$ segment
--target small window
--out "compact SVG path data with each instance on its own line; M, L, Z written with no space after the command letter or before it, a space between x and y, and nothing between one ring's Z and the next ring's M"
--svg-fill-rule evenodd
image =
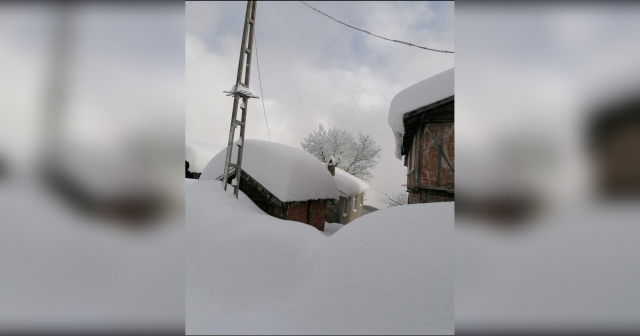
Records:
M347 215L348 200L346 197L343 205L343 217L346 217Z
M357 210L357 195L356 195L352 197L352 208L353 212L356 212Z
M360 197L360 205L362 208L363 205L363 201L364 195L363 193Z

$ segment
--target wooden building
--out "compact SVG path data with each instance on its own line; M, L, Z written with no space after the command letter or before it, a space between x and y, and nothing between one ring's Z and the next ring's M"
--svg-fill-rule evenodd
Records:
M397 151L395 155L399 158L404 157L404 164L407 168L407 190L409 194L408 204L450 201L454 201L454 157L454 70L450 69L420 82L404 90L395 96L391 104L389 121L396 136Z

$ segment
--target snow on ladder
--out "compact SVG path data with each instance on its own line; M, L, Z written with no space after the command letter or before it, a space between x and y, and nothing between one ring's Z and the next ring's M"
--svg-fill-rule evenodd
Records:
M224 91L229 96L234 96L234 101L226 157L224 172L224 178L221 180L226 191L229 177L235 173L236 184L234 186L234 196L238 198L240 183L242 158L244 146L244 139L246 123L246 117L249 98L260 98L251 93L249 88L252 52L254 37L254 31L256 12L256 1L248 1L242 39L237 77L236 83L230 91ZM240 133L238 146L237 163L231 163L235 130L239 125ZM241 110L241 120L237 120L237 114L238 106ZM241 79L244 71L244 81ZM239 105L240 99L243 102Z

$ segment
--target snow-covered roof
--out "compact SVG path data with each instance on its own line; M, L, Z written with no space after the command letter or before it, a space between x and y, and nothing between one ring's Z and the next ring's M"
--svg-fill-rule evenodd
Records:
M348 173L343 170L336 167L335 170L335 178L337 186L342 196L351 196L362 192L369 189L369 185L365 182L358 178Z
M223 149L226 149L226 145L214 141L206 138L190 134L185 134L185 159L190 163L189 171L201 173L209 161L219 152Z
M267 141L252 139L245 139L242 163L242 170L247 173L281 201L285 202L321 199L339 199L339 192L335 181L324 164L311 154L302 150L284 145ZM226 149L219 152L206 166L199 180L212 180L218 178L224 171ZM232 162L236 162L238 146L234 145Z
M419 82L403 90L392 99L390 106L388 118L388 122L394 134L396 145L395 154L398 159L402 159L401 150L402 140L404 132L403 115L407 113L449 97L454 96L454 67Z

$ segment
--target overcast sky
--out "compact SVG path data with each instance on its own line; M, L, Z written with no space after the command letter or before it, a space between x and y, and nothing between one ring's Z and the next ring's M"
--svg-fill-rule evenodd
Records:
M257 44L267 117L272 141L299 148L303 138L323 123L327 128L336 127L371 135L382 149L380 162L374 171L367 203L382 208L379 191L396 192L406 190L406 170L402 162L394 157L394 138L387 122L388 109L393 96L410 85L454 66L454 55L431 52L379 39L338 24L298 2L258 2L256 24ZM186 132L208 138L226 146L233 99L222 93L235 83L246 2L195 2L186 7ZM454 2L308 2L313 6L345 22L379 35L438 49L454 50ZM269 139L260 100L253 99L249 105L246 138ZM254 56L250 84L251 91L261 96L256 61Z

